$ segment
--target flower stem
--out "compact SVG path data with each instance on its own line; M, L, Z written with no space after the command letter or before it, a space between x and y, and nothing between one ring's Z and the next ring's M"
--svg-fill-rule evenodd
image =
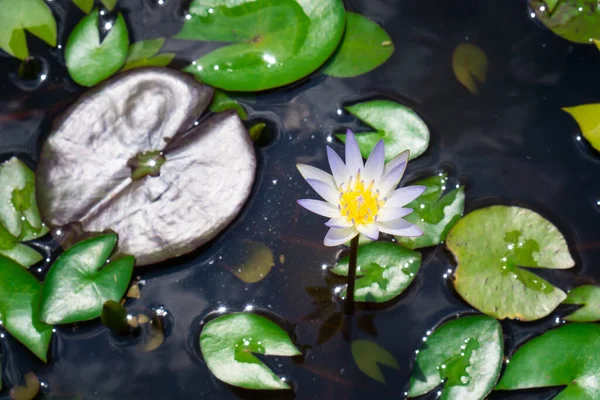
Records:
M355 285L357 266L357 257L359 241L359 234L351 240L350 249L348 272L348 280L346 294L346 298L344 306L344 310L346 314L353 314L355 309L355 302L354 297Z

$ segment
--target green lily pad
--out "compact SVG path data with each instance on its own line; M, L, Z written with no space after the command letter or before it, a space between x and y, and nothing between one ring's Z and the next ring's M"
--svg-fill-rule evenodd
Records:
M569 292L567 297L563 302L563 304L575 304L583 306L566 317L564 320L578 322L591 322L600 321L600 287L592 285L584 285L573 289Z
M176 55L173 53L166 53L158 54L165 41L165 38L156 38L158 39L147 40L134 43L130 45L125 65L124 65L122 69L124 71L135 68L142 67L163 67L168 65Z
M566 387L553 399L558 400L594 400L600 398L600 386L597 381L600 374L600 326L596 324L572 323L549 331L529 341L519 348L510 360L499 383L495 390L512 390L545 387Z
M215 90L211 104L209 106L209 110L216 113L221 112L228 110L235 110L240 118L240 119L244 120L248 118L247 112L245 110L236 100L230 97L224 92L219 89Z
M15 57L25 61L29 56L29 52L26 40L25 30L39 38L53 47L57 45L57 28L55 20L50 9L43 0L2 0L0 3L0 48Z
M417 199L407 205L408 208L413 208L414 212L403 218L418 226L423 231L423 235L419 237L403 237L397 236L396 240L403 245L413 249L433 246L443 242L452 226L461 218L464 211L465 193L464 187L459 187L451 191L442 197L442 195L446 189L447 179L447 174L442 173L422 180L414 184L426 186L425 192Z
M117 242L117 234L108 234L79 242L70 248L57 259L47 274L43 287L40 308L42 321L51 324L66 324L93 319L101 316L103 306L108 300L119 301L127 290L132 275L135 259L131 256L122 256L110 261L109 258Z
M206 54L185 69L205 83L222 89L234 91L258 91L289 84L315 71L328 59L335 50L342 37L345 24L345 10L341 0L242 0L238 1L222 0L193 0L183 28L175 38L193 40L206 40L233 43Z
M579 126L582 134L596 150L600 151L600 103L596 104L588 104L565 108L562 110L568 113L575 119Z
M94 4L94 0L72 0L75 5L80 9L87 14L89 14L93 8ZM109 10L113 10L117 2L117 0L100 0L103 5Z
M394 46L388 33L377 24L369 19L359 14L351 12L347 12L346 17L346 29L340 46L329 61L323 71L327 75L338 77L354 77L368 72L376 68L385 62L394 53Z
M488 59L484 51L477 46L471 43L461 43L456 48L453 54L452 66L455 76L460 83L474 95L478 95L480 86L486 82L488 66Z
M355 289L355 301L362 302L376 302L380 303L389 301L401 294L410 284L414 279L421 265L421 255L417 252L389 242L374 242L359 247L357 261L357 277ZM349 258L345 257L331 269L331 272L338 275L347 276ZM339 294L345 299L346 289Z
M47 353L52 334L52 326L47 325L40 320L39 306L40 294L42 286L38 279L21 266L8 258L0 256L0 320L3 326L11 335L25 346L45 363L47 359Z
M24 163L13 157L0 166L0 254L10 258L23 266L28 267L40 261L43 257L36 250L20 242L36 239L46 234L49 230L42 222L38 209L35 196L35 175Z
M112 25L105 25L102 29L111 29L101 43L98 23L99 11L95 10L83 18L75 27L68 38L65 50L65 60L68 71L72 79L80 85L91 87L116 73L123 65L127 57L129 43L127 27L123 17L120 13Z
M254 354L288 357L300 355L301 353L292 342L287 332L270 320L258 315L247 313L236 313L219 317L209 321L202 330L200 337L200 346L205 362L215 377L224 382L234 386L250 389L268 390L289 389L290 387L257 358Z
M502 365L503 353L503 336L500 324L495 319L485 316L466 316L448 322L439 327L432 333L423 338L424 342L423 347L418 351L410 380L409 397L417 397L432 391L444 382L440 400L477 400L484 399L492 390L498 379Z
M529 0L530 7L540 21L550 30L555 34L567 40L577 43L591 44L594 39L600 39L600 11L597 0L573 0L551 1L547 8L545 2L541 0Z
M544 0L544 2L548 8L551 14L552 13L556 7L562 0Z
M531 272L519 267L562 269L574 267L574 262L569 252L565 239L555 226L538 214L525 208L504 206L491 206L472 212L460 220L449 232L446 242L448 248L454 255L458 263L455 273L454 285L458 293L471 305L484 313L500 319L508 318L529 321L545 317L567 297L565 293Z
M377 381L385 384L385 379L379 366L380 364L394 369L400 369L400 368L395 357L382 347L376 343L369 340L354 340L351 345L351 350L354 361L360 370L368 376Z
M409 160L422 155L429 145L430 134L427 125L414 111L403 105L389 100L374 100L346 107L346 110L376 130L375 132L361 133L355 135L363 158L367 158L379 140L383 139L385 144L385 158L387 162L405 150L410 150ZM345 142L345 134L339 134L335 136Z

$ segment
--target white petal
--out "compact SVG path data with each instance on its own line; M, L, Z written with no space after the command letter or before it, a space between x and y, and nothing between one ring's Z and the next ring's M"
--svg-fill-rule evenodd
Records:
M385 204L386 206L397 207L401 207L411 202L417 198L426 190L426 186L421 186L415 185L401 188L389 193L388 198Z
M366 162L363 175L362 175L367 185L373 180L378 180L382 177L385 161L385 148L383 140L380 140L375 146Z
M377 222L380 231L386 233L393 235L400 236L407 236L409 237L420 236L423 234L420 228L413 224L401 218L395 220L384 222Z
M338 218L333 218L326 222L325 225L329 227L342 228L347 228L352 226L352 224L348 219L347 217L336 217Z
M389 207L387 203L386 203L377 214L377 221L381 222L385 222L390 221L401 218L413 212L413 208Z
M350 176L356 177L358 171L364 168L362 156L355 137L352 131L349 128L347 131L345 145L345 159L347 170Z
M353 227L348 228L330 228L324 240L324 246L337 246L345 243L353 238L358 235L358 231Z
M347 181L348 177L347 169L344 163L341 158L331 147L327 146L327 150L328 160L333 176L336 186L339 187L343 183Z
M406 150L395 157L386 164L384 172L388 171L400 164L405 163L405 165L408 161L409 155L410 154L409 150Z
M340 213L337 207L333 205L323 201L310 199L302 199L297 201L299 205L314 213L327 217L332 218L340 217Z
M369 224L357 225L356 228L360 233L372 240L378 240L379 236L379 230L378 226L374 223L373 224Z
M332 204L335 205L339 204L340 191L339 191L323 181L311 179L306 179L306 181L323 199Z
M399 183L406 167L406 163L403 163L396 166L390 170L386 170L380 181L376 182L376 188L379 192L380 197L387 198L390 191L394 189Z
M297 164L296 166L301 174L306 180L310 179L319 180L324 182L335 188L336 186L334 179L332 175L326 172L312 166L304 164Z

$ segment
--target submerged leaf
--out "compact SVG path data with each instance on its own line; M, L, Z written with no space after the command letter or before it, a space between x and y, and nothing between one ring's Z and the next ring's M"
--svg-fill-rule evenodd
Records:
M393 243L374 242L359 247L357 261L357 277L355 291L355 300L359 302L385 302L391 300L401 294L410 284L414 279L421 265L421 254ZM347 277L349 258L345 256L330 272ZM347 290L343 290L339 296L345 298Z
M403 245L413 249L431 246L442 243L445 239L450 229L461 217L464 211L465 194L464 187L459 187L451 191L442 197L442 195L446 189L447 179L447 174L439 174L414 183L416 185L421 185L426 186L425 192L417 199L405 206L415 211L403 218L417 226L423 231L423 236L413 237L396 237L396 240Z
M412 110L401 104L387 100L374 100L346 107L346 110L376 130L375 132L355 134L363 158L367 158L379 140L383 139L385 146L385 158L387 162L407 149L410 150L410 159L414 159L424 153L429 144L430 136L429 129L423 120ZM339 139L345 142L345 134L337 134Z
M164 334L164 326L163 322L159 316L155 315L149 322L147 335L140 349L144 352L150 352L155 350L163 344L165 339ZM140 315L141 319L138 316L138 323L145 324L144 320L145 315Z
M40 297L42 288L40 282L24 268L10 259L0 256L0 320L4 328L16 339L24 345L43 361L47 361L47 353L52 334L52 326L41 323L39 308Z
M271 269L275 266L273 254L269 247L262 243L254 241L245 240L240 245L242 248L241 260L239 260L240 264L232 267L232 271L238 278L247 283L257 283L266 277L269 273Z
M24 375L25 385L23 386L17 386L13 387L10 391L10 396L11 400L33 400L40 391L40 382L38 377L33 372L29 372Z
M461 43L454 51L452 63L454 73L458 81L474 95L479 94L479 86L486 81L488 65L488 60L486 54L477 46L470 43Z
M512 390L545 387L565 387L554 399L569 400L594 400L600 398L600 387L597 382L600 374L600 326L595 324L572 323L549 331L527 342L521 346L510 360L496 390Z
M100 317L105 303L110 300L119 301L126 292L132 275L135 259L131 256L124 256L111 260L109 258L117 242L117 237L114 233L85 240L76 244L65 252L54 262L45 279L43 287L40 308L42 321L51 324L65 324L88 320Z
M101 43L98 24L99 12L95 10L79 22L70 34L65 49L65 62L71 78L80 85L90 87L108 78L121 68L127 57L129 42L127 27L123 17L120 13L113 24L109 23L102 28L110 30Z
M26 40L25 30L52 46L56 46L57 38L57 28L55 20L50 9L43 0L2 0L0 3L0 48L15 57L25 61L29 56L29 52Z
M574 264L564 237L555 226L538 214L526 208L502 206L491 206L472 212L463 218L451 229L446 242L448 248L454 255L458 263L455 275L454 285L458 293L470 304L482 312L500 319L508 318L529 321L544 317L554 310L566 297L565 293L548 282L531 272L519 267L562 269L572 268Z
M376 343L368 340L354 340L351 345L352 356L359 369L368 376L382 383L385 383L385 379L383 374L380 369L379 364L396 369L400 369L400 367L392 354Z
M498 379L502 365L503 351L503 337L500 324L495 319L485 316L466 316L445 323L423 338L423 347L418 350L410 381L409 397L415 397L423 395L433 390L443 382L442 399L449 400L477 400L484 399L490 393Z
M181 73L163 68L133 69L103 84L101 88L83 96L65 113L43 146L37 171L38 201L42 215L58 241L66 247L96 232L113 231L119 235L119 252L136 256L136 265L147 265L188 253L212 239L232 221L243 207L250 193L256 169L256 160L254 147L244 126L236 114L229 111L210 117L196 127L194 123L210 103L212 89ZM153 169L137 180L132 179L139 171L131 165ZM158 170L157 158L165 160Z
M346 12L346 29L340 46L328 62L323 71L326 75L337 77L352 77L366 73L376 68L385 62L394 53L394 46L389 35L379 25L367 18L359 14L351 12Z
M249 389L273 390L278 389L289 389L290 387L257 358L254 354L288 357L300 355L300 351L293 344L287 332L273 322L262 316L246 313L236 313L215 318L206 324L202 330L200 337L200 347L205 361L208 367L215 376L222 381L231 385Z
M130 45L125 65L124 65L122 69L124 71L135 68L142 67L162 67L168 65L176 55L173 53L168 53L158 54L164 43L165 39L163 38L159 38L157 39L147 40L134 43Z
M189 66L185 70L211 86L233 91L259 91L291 83L315 71L331 56L341 39L344 30L345 10L341 0L244 0L237 1L221 0L192 0L183 28L176 38L191 40L204 40L233 43L208 53Z
M587 104L578 106L563 108L563 110L571 115L577 122L583 135L596 150L600 151L600 104Z
M244 120L248 118L248 116L243 106L239 104L236 100L230 97L224 92L217 89L214 94L211 104L209 105L209 109L214 112L220 112L228 110L235 110L238 114L241 119Z
M565 317L565 320L579 322L591 322L600 321L600 287L592 285L584 285L573 289L569 292L567 297L563 302L563 304L575 304L584 306Z
M593 39L600 39L600 11L597 0L529 0L529 4L536 17L550 30L555 34L567 40L577 43L590 44ZM549 7L543 7L546 3Z

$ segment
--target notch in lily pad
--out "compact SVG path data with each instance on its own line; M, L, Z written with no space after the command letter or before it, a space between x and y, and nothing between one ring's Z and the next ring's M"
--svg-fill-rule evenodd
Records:
M563 302L563 304L571 304L580 305L583 306L564 318L566 321L581 322L591 322L600 321L600 287L593 285L583 285L573 289L568 293L567 297Z
M292 357L302 354L293 343L288 333L278 325L266 317L249 313L235 313L218 317L210 321L204 326L200 335L200 347L204 359L208 367L216 378L230 385L253 390L281 390L290 389L289 385L281 378L274 373L253 354L259 354L267 356Z
M566 269L573 267L574 263L563 235L553 224L535 212L525 208L498 205L484 208L471 212L454 225L447 237L446 244L457 260L458 266L455 272L454 286L459 294L471 305L482 312L500 319L508 318L529 321L545 317L555 309L566 297L565 293L537 275L521 267L535 268Z
M443 383L442 394L441 398L451 400L477 400L484 399L493 389L498 379L502 365L503 353L503 336L500 324L494 318L478 315L463 317L447 322L435 329L432 334L429 330L423 338L423 345L418 351L411 375L409 393L410 398L417 397L430 392Z
M488 58L484 51L479 47L471 43L461 43L456 48L453 54L452 65L454 74L459 82L474 95L478 95L481 87L485 82L487 77L488 63Z
M94 319L101 316L104 304L109 300L118 301L123 297L129 285L133 271L135 261L134 257L127 255L109 259L117 243L117 234L107 234L82 241L76 244L63 253L54 263L47 274L43 286L40 307L41 320L49 324L66 324Z
M163 67L168 65L175 57L175 53L159 53L164 44L165 40L164 38L156 38L158 39L153 39L136 42L130 45L125 64L122 69L123 72L131 69L142 67Z
M371 378L381 383L385 384L385 378L381 370L380 365L397 370L401 368L393 355L380 345L370 340L354 340L351 345L351 350L353 358L359 370Z

